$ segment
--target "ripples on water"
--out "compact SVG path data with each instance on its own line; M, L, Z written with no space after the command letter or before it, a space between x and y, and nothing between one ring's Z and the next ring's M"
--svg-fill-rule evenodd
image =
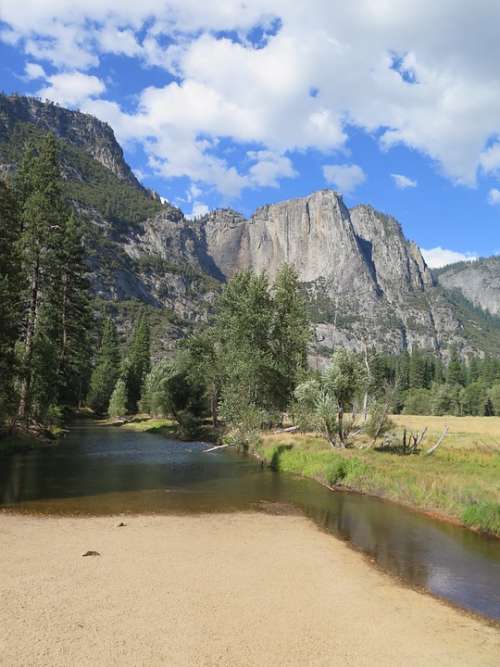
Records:
M253 510L281 511L285 508L304 513L323 529L349 542L390 573L413 585L426 589L462 607L500 620L500 540L478 535L468 530L441 522L377 499L350 493L332 493L315 482L263 469L255 461L222 449L206 455L203 443L183 443L167 440L158 435L90 425L76 426L59 447L0 457L0 503L24 511L65 514L186 513L243 511Z

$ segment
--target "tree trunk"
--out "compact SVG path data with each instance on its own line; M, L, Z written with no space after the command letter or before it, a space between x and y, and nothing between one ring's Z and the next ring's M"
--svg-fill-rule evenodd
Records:
M211 406L211 411L212 425L215 429L218 425L218 394L217 390L214 385L212 388L210 404Z
M28 416L29 397L31 387L32 373L31 364L33 352L33 345L38 315L39 287L40 261L38 256L37 256L32 275L30 307L28 317L25 340L24 365L24 375L21 386L19 404L17 418L21 420L27 420Z

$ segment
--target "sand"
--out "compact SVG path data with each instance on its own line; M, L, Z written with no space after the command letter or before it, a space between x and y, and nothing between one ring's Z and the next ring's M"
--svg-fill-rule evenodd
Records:
M152 516L81 518L44 518L0 513L0 664L10 666L150 666L243 665L414 666L500 666L500 631L424 594L405 588L369 565L363 557L301 517L243 513L189 517ZM82 558L86 550L97 550L102 556ZM125 527L117 528L119 520L127 522Z

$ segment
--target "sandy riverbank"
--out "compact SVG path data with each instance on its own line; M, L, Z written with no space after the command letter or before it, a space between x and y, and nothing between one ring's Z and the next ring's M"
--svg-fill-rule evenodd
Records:
M118 518L45 518L0 514L0 665L71 666L141 665L146 666L245 665L274 666L294 665L363 666L497 666L500 654L500 632L435 600L402 587L369 566L362 557L300 517L253 514L211 515L197 517L143 516L125 518L126 527L117 528ZM101 557L80 557L87 549L100 551Z

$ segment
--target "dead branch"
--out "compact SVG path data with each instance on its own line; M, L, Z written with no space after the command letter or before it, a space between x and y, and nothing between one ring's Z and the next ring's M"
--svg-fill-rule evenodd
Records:
M224 445L220 445L209 448L210 449L203 450L203 453L207 453L210 452L223 448L225 448L229 446L229 444L222 444Z
M433 445L430 449L425 452L425 455L430 455L434 453L439 446L440 446L448 432L448 426L445 426L443 432L439 438L435 445Z

